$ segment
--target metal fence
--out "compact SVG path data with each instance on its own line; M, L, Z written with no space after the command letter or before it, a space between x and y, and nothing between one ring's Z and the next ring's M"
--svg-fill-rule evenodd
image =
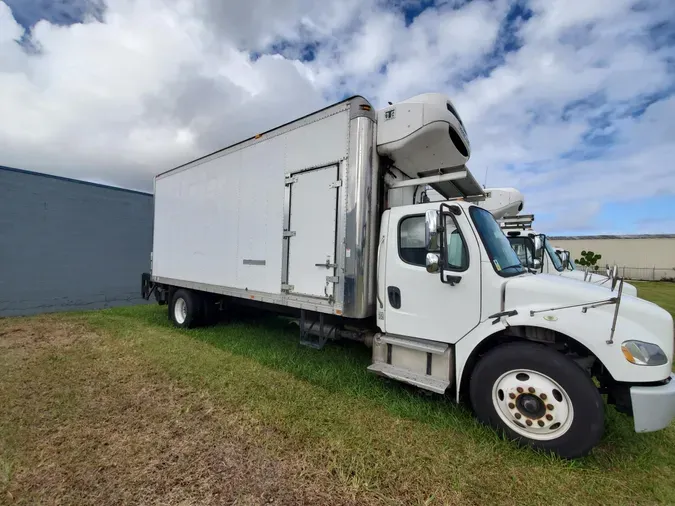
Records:
M618 266L618 271L620 276L626 279L636 280L655 281L665 280L670 281L675 281L675 267L640 267ZM606 270L604 266L599 268L597 272L601 274L604 274ZM577 265L577 269L584 270L584 267Z

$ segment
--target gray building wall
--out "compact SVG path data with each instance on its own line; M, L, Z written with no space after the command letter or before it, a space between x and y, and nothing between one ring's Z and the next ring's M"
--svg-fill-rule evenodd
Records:
M149 194L77 181L0 166L0 316L11 316L77 309L92 309L140 303L140 273L149 271L152 243L153 197Z

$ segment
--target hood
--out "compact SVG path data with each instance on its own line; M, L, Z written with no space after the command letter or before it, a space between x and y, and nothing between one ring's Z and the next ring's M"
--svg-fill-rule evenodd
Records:
M527 311L603 301L617 295L603 286L587 283L557 275L542 274L534 276L518 276L507 281L505 289L505 310L522 308ZM615 340L637 339L658 344L672 361L673 352L673 319L670 314L659 306L650 302L624 293L621 299L616 329ZM587 310L589 315L592 311L594 323L602 320L601 327L603 332L610 329L616 305L611 304ZM590 323L591 319L585 320L580 307L561 310L552 314L569 317L582 324L586 321ZM589 327L587 331L597 332Z
M611 289L611 284L608 277L599 274L591 273L590 281L585 281L590 284L594 284L603 288ZM570 271L566 270L559 274L564 277L584 282L584 272L576 270ZM636 297L637 295L637 288L633 285L624 281L623 294L630 295ZM618 292L618 282L614 291L614 292Z

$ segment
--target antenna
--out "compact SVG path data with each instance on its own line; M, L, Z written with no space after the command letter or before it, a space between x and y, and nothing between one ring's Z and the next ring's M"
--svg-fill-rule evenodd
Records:
M485 189L487 184L487 178L489 166L486 166L486 168L485 172L483 188Z

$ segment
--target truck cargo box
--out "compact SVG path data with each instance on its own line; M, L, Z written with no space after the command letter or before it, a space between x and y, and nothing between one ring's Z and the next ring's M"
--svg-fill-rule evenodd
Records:
M357 318L369 317L374 308L374 236L376 229L377 152L373 149L375 112L365 98L355 97L295 121L159 175L155 178L155 215L152 278L157 282Z

